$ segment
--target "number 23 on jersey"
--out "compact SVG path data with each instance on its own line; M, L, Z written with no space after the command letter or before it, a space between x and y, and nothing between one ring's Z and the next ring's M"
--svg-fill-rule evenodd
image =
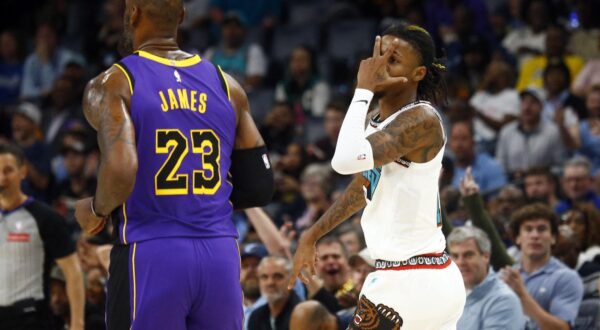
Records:
M158 129L156 132L155 152L158 154L169 154L163 164L155 175L155 195L184 195L189 194L189 174L177 173L182 162L189 152L189 141L185 134L177 129ZM193 194L207 195L212 195L216 193L221 184L220 169L220 140L213 130L209 129L190 130L192 150L192 154L200 156L201 162L198 162L202 169L192 170L192 190Z

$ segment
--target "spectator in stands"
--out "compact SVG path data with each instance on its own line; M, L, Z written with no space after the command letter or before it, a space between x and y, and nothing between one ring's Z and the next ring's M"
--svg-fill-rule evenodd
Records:
M475 180L479 186L481 191L484 195L496 192L507 183L504 170L500 164L486 153L476 153L475 148L474 131L472 122L468 121L457 121L452 126L449 139L449 145L454 155L454 173L452 185L458 188L463 177L467 167L471 167Z
M283 330L289 328L290 320L293 309L301 300L292 289L290 292L287 288L291 273L291 262L283 257L269 256L262 259L258 267L258 276L261 295L265 297L267 304L256 309L250 316L248 323L248 330Z
M357 254L365 248L366 246L364 235L361 228L348 223L340 226L336 231L337 235L339 239L343 244L346 250L350 256Z
M51 177L50 164L50 149L43 143L39 128L42 119L42 115L38 107L31 103L22 103L18 107L12 118L12 124L13 140L24 152L26 156L26 161L28 169L27 174L27 179L24 184L24 191L28 194L40 199L45 200Z
M45 134L45 143L52 147L53 154L60 150L61 142L60 138L74 123L83 121L81 108L78 104L77 93L77 88L74 81L61 74L54 82L50 95L50 103L48 108L44 109L42 119L41 129Z
M339 102L331 102L327 107L325 111L323 120L324 124L323 126L325 135L314 142L315 143L307 145L307 151L312 160L319 162L327 162L331 160L335 151L337 140L341 126L347 110L347 107L343 104Z
M571 55L567 54L568 35L564 27L557 25L552 25L547 30L545 40L545 51L543 55L536 56L522 63L516 88L521 91L529 87L542 87L543 83L542 77L544 69L549 63L564 62L569 69L571 78L576 77L583 67L584 61L579 57L575 55Z
M332 189L332 171L330 165L320 164L310 164L303 172L300 181L300 189L301 195L306 204L306 207L300 216L295 220L295 225L298 230L302 231L315 223L318 218L322 216L332 203L329 199Z
M577 152L590 160L592 164L592 173L595 174L600 170L600 84L593 86L586 94L585 102L588 115L588 117L580 122L579 128L580 140L581 144Z
M591 171L591 163L585 157L576 157L571 159L565 164L561 181L562 189L566 198L560 201L556 207L556 211L558 214L562 214L571 209L575 203L582 202L587 202L592 204L598 209L600 209L600 197L593 190L593 179Z
M580 0L574 1L575 10L580 25L573 31L570 39L569 48L572 52L587 61L600 58L600 25L595 17L593 13L600 12L600 2L596 1Z
M524 329L525 320L519 299L515 294L497 275L490 267L491 244L487 234L477 227L463 226L454 229L448 237L448 247L452 259L460 269L468 295L463 313L457 325L458 329Z
M564 63L560 62L552 62L547 65L543 72L544 87L547 97L544 103L543 115L546 119L554 121L559 128L564 145L571 150L577 149L580 144L579 123L579 115L585 111L583 101L570 93L569 89L570 75L569 69Z
M561 217L562 225L567 226L570 230L567 231L575 244L575 249L577 253L577 260L574 268L576 269L582 278L592 273L600 271L600 235L600 212L592 205L588 203L577 203Z
M545 100L544 90L531 88L521 92L520 115L519 120L508 124L501 130L496 151L496 158L508 173L514 177L519 177L532 166L558 166L563 160L565 149L561 140L560 131L553 122L542 120L543 105Z
M518 256L518 251L514 251L516 248L512 246L513 242L510 236L509 223L510 223L511 215L518 209L525 204L525 198L522 190L512 183L502 187L497 196L493 201L495 205L491 210L490 215L503 240L506 245L511 247L513 250L509 249L509 254L513 257Z
M204 56L222 69L230 74L245 87L246 90L251 90L259 87L267 71L267 59L262 48L259 44L248 42L245 37L246 29L246 24L245 20L240 13L230 12L224 16L221 27L221 36L219 45L215 47L208 49Z
M287 102L291 105L295 115L295 122L301 125L305 124L306 117L322 117L325 111L325 108L329 101L330 95L329 86L326 81L322 80L317 71L316 58L314 52L306 46L298 46L291 53L288 65L288 71L285 79L276 84L275 99L278 101Z
M74 61L78 61L83 64L85 61L81 56L59 46L57 33L54 27L46 22L38 26L36 37L36 48L34 52L28 56L25 62L24 75L21 88L21 98L39 101L49 94L56 78L62 73L67 63Z
M280 19L283 1L279 0L260 0L248 2L243 1L210 0L210 15L215 24L221 24L225 18L225 14L233 11L236 12L242 13L246 19L249 27L267 29L273 28Z
M470 99L469 103L475 110L474 128L478 151L484 151L493 156L495 153L495 148L497 141L497 135L504 125L516 119L519 114L519 95L512 87L514 83L514 74L513 70L506 62L500 61L492 61L488 66L482 80L480 87Z
M340 324L340 320L333 314L328 311L327 308L317 301L309 300L298 304L294 309L290 321L290 330L332 330L347 329L344 325Z
M503 46L522 63L527 59L533 56L542 54L545 50L546 28L552 20L551 4L543 0L533 0L521 2L523 6L520 11L520 16L522 17L524 25L512 31L506 36L502 42Z
M24 65L22 53L22 46L15 32L7 30L0 33L0 107L3 106L16 103L20 95L20 91Z
M551 255L551 250L558 234L558 219L552 210L546 205L538 203L528 205L518 210L513 216L511 226L515 241L519 245L522 252L521 260L514 268L506 267L501 271L502 278L515 292L521 301L524 313L528 316L527 329L572 329L583 295L583 287L581 279L576 272L570 269Z
M67 177L59 182L53 190L53 197L55 209L60 212L62 216L66 218L71 231L77 232L81 231L74 218L75 206L75 202L80 199L94 195L96 187L96 179L91 177L86 177L85 172L86 159L89 151L82 140L72 140L66 139L61 149L65 170L66 168Z
M87 271L86 284L86 330L102 330L106 328L104 320L105 310L105 302L106 296L104 290L106 283L106 275L103 269L97 267Z
M42 203L26 195L21 189L21 182L25 179L27 170L24 153L17 146L6 144L0 144L0 210L2 214L2 226L0 226L0 264L4 266L0 267L0 329L43 329L50 323L49 266L55 261L64 274L70 308L69 329L83 330L84 322L84 291L82 273L75 251L74 245L68 234L64 221L57 213Z
M244 246L241 252L241 282L244 299L244 310L245 328L247 328L247 323L253 311L267 303L266 302L265 298L261 296L259 285L259 279L257 271L259 265L262 259L268 255L266 248L261 243L249 243Z
M596 86L600 86L600 59L593 59L588 61L572 83L571 88L573 94L580 97L584 97ZM598 42L600 45L600 36Z
M316 243L316 249L317 255L316 270L317 276L323 280L323 289L327 292L318 293L312 298L323 302L320 297L326 293L333 295L338 298L353 290L354 286L351 277L347 251L345 251L344 245L335 236L327 236ZM331 305L325 305L331 312L336 312L343 308L348 307L341 304L342 302L338 300ZM355 305L356 301L351 302Z
M260 132L266 144L269 148L269 152L273 152L281 155L285 153L289 145L293 140L296 135L295 132L294 116L291 108L289 104L284 102L276 102L269 113L265 117L263 123L260 128Z
M530 202L541 202L549 206L554 210L559 201L556 192L556 181L554 176L548 168L544 167L532 167L525 173L523 178L525 197Z

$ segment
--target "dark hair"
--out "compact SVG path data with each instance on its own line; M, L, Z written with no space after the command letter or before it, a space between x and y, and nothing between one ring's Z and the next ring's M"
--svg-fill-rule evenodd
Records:
M344 114L346 114L347 110L347 106L345 104L338 100L334 101L332 101L328 103L326 107L326 111L331 110Z
M322 245L326 245L337 244L341 247L342 253L345 258L348 258L348 253L344 245L341 241L336 235L332 234L328 234L317 241L316 246L317 248Z
M543 219L548 221L550 225L552 234L555 236L558 235L558 217L554 212L548 205L541 203L535 203L533 204L529 204L522 207L513 213L511 217L510 226L512 233L513 238L516 239L518 237L521 225L527 221L538 219Z
M585 220L585 233L583 239L579 243L581 247L581 251L584 251L588 248L600 242L600 212L595 208L593 204L589 203L576 203L570 211L580 213L583 217L584 222Z
M530 176L545 176L548 181L555 182L555 177L552 173L548 167L542 166L535 166L533 167L532 167L524 173L523 178L526 178Z
M0 155L7 154L13 155L15 158L17 162L18 166L20 166L24 165L25 161L25 155L21 148L11 143L4 143L0 144Z
M436 48L432 37L425 29L419 26L402 23L401 24L393 25L387 28L382 35L393 35L409 43L419 53L421 60L421 64L426 67L427 71L425 77L418 83L417 94L417 98L437 103L440 101L445 101L446 91L446 86L444 76L446 68L440 59L436 57Z
M462 124L466 126L472 138L476 137L475 136L475 130L473 122L471 119L465 119L461 118L452 122L451 126L450 131L458 124Z
M567 65L562 61L551 61L544 69L543 74L543 78L546 79L550 72L555 70L560 72L564 75L566 83L568 84L571 80L571 74Z

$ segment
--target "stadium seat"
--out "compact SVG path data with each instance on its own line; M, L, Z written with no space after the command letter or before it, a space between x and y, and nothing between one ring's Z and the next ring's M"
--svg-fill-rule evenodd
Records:
M600 329L600 320L599 316L600 304L600 299L595 298L593 299L584 299L580 306L579 312L575 321L574 330L591 330Z
M294 48L300 45L306 45L315 49L316 49L319 44L319 28L317 24L303 24L301 25L294 25L284 26L276 28L274 34L271 54L274 61L281 63L285 62Z

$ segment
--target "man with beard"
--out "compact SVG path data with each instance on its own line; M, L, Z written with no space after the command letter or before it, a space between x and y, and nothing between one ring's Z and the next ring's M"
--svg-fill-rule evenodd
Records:
M274 256L264 257L258 267L258 276L261 295L265 297L267 304L256 309L250 316L248 324L248 330L284 330L288 329L292 312L294 308L300 301L300 299L293 290L287 290L287 284L290 279L291 271L291 265L290 261L282 257Z
M558 198L556 195L556 185L554 176L547 167L532 167L524 174L524 188L526 200L545 203L554 209L558 203Z
M184 16L183 0L125 0L123 50L136 51L90 81L86 88L83 104L84 113L91 126L98 131L100 158L95 196L77 201L75 215L86 234L95 234L101 231L109 218L113 221L117 240L111 252L107 290L106 319L108 329L238 329L242 327L243 314L239 251L236 240L238 233L232 219L233 210L265 205L271 200L273 189L273 175L266 148L250 113L246 94L237 82L209 61L180 50L176 41L178 28Z

